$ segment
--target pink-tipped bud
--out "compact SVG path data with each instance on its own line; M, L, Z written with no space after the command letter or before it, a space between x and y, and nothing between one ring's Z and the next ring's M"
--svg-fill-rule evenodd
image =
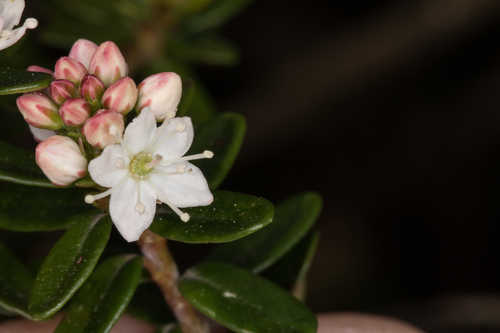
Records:
M56 80L51 82L49 89L50 91L50 95L53 101L60 105L66 100L73 97L76 92L76 88L74 84L70 81L66 80Z
M77 143L68 137L55 135L38 144L36 148L36 163L42 170L52 183L61 186L66 186L85 176L87 171L87 160L83 155Z
M121 114L113 110L101 109L93 116L85 122L82 132L87 140L91 145L102 149L106 146L120 142L124 131L124 120Z
M46 69L46 68L35 65L32 65L27 68L27 71L32 72L37 72L44 73L52 75L54 75L53 71L49 70L51 69Z
M175 117L182 94L182 82L180 77L178 74L171 72L163 72L148 77L140 83L139 87L138 110L140 111L148 106L152 112L153 112L157 120L161 121Z
M41 93L28 93L30 94L25 94L17 98L17 106L27 123L35 127L53 130L56 130L61 128L63 124L58 114L58 106L48 97Z
M135 82L129 77L125 77L116 82L107 88L102 98L102 103L104 107L108 109L112 109L123 114L126 114L131 111L134 107L136 103L138 96L138 91Z
M54 75L56 79L61 79L68 80L76 84L79 84L83 78L87 73L85 66L78 61L73 59L69 57L62 57L56 62L55 69L55 73Z
M89 117L91 113L91 108L89 104L82 98L68 99L59 109L59 113L65 125L70 126L79 126L84 124Z
M96 76L90 75L86 75L83 80L81 86L81 96L86 99L89 103L93 105L99 102L103 94L105 89L104 85Z
M94 42L84 39L78 39L73 45L69 54L69 57L80 62L82 64L88 69L89 68L90 62L98 47Z
M128 66L122 54L117 45L114 42L108 41L100 45L94 55L90 63L89 70L90 73L96 76L103 82L105 86L109 86L120 79L124 77L128 74Z

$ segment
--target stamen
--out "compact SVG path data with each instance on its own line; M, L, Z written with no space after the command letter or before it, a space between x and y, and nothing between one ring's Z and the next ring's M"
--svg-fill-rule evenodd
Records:
M190 216L189 214L182 211L177 207L167 200L163 201L162 199L162 201L167 205L180 217L181 221L186 222L187 222L190 220Z
M185 161L195 160L208 158L209 159L213 158L214 154L212 151L207 150L202 153L188 156L183 156L185 157L180 158L180 160Z
M87 204L91 204L98 200L99 200L111 194L112 192L112 188L108 189L108 190L101 193L95 195L91 195L91 194L86 195L84 199Z
M159 165L163 158L161 155L158 154L154 155L154 156L152 161L146 164L146 166L145 166L147 170L150 170L154 168L158 165Z

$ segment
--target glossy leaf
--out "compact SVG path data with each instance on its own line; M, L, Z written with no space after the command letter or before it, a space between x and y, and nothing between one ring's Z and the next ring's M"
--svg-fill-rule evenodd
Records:
M228 262L247 268L255 272L260 272L273 264L292 248L305 235L315 222L320 212L322 204L321 198L318 194L312 193L304 193L293 197L285 201L277 206L274 221L270 226L250 236L233 243L223 245L214 250L209 259Z
M33 278L30 271L15 257L13 253L2 244L0 242L0 306L9 313L15 313L29 318L30 317L27 311L28 298L33 284Z
M312 232L301 240L297 245L276 263L264 272L264 276L274 282L286 289L290 289L297 298L301 299L305 298L306 277L317 249L319 238L319 232Z
M0 142L0 180L2 181L15 183L32 186L49 187L54 188L55 186L48 180L35 163L35 157L33 153L15 147L3 142Z
M187 20L186 26L186 30L192 33L198 33L207 30L217 28L235 16L249 5L253 0L214 0L212 4L204 11L192 16L191 18Z
M5 183L0 183L0 229L5 229L15 231L47 231L64 229L87 220L87 214L95 214L98 210L84 203L83 199L86 192L74 189L45 189Z
M45 319L59 311L62 307L84 283L92 272L108 241L111 231L111 221L101 216L87 216L87 221L82 221L69 229L54 246L44 261L35 280L28 309L35 319Z
M23 69L23 70L6 67L0 69L0 95L4 95L24 93L43 89L49 86L49 85L52 80L52 76L48 74L42 73L29 72Z
M162 293L158 286L153 283L142 283L137 289L132 300L127 309L127 313L128 313L137 318L157 325L163 325L174 322L175 318L172 313L172 312L164 300Z
M233 331L243 333L253 332L258 333L315 333L317 329L316 317L301 303L287 292L274 284L245 270L225 263L206 262L189 269L179 283L180 290L184 297L202 313Z
M240 115L232 113L225 113L215 118L200 128L196 135L192 146L190 150L192 154L201 152L205 150L210 150L214 152L214 157L211 159L200 160L194 162L203 172L209 184L210 188L215 189L220 185L230 170L238 154L242 144L246 129L246 123L244 117Z
M214 243L229 242L246 236L257 231L272 222L274 211L273 205L265 199L249 195L225 191L218 191L214 193L214 202L209 206L184 209L192 218L186 223L182 222L176 214L168 208L163 207L159 209L151 228L152 231L166 238L187 243Z
M72 301L63 319L54 333L102 333L109 332L120 316L126 308L131 299L140 279L142 267L142 258L132 255L122 255L124 256L115 257L108 259L100 265L90 278L78 292Z

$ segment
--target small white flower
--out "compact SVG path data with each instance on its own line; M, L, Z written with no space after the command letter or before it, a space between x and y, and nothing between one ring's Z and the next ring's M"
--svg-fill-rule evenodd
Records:
M34 18L30 18L26 19L23 25L15 29L13 28L20 23L21 17L25 7L25 0L0 0L0 50L10 47L22 38L27 29L35 29L38 25L38 21Z
M214 199L201 170L187 161L213 157L213 153L209 151L196 155L184 156L192 144L194 132L190 117L176 118L165 121L158 129L154 114L148 109L144 109L127 127L121 143L107 146L100 156L89 162L89 173L93 180L101 186L110 188L106 191L96 195L87 195L84 200L89 204L104 197L111 195L109 209L112 220L123 237L129 242L138 240L140 236L151 224L155 215L157 200L167 204L186 223L191 216L179 209L187 207L204 206L211 204Z

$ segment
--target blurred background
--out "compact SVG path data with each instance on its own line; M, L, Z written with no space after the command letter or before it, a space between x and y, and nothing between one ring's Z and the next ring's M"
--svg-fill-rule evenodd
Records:
M317 227L321 233L319 249L309 276L308 303L315 312L359 311L396 316L431 332L498 332L500 327L500 271L498 264L499 243L500 151L500 2L496 0L253 1L245 1L245 9L199 36L204 20L192 23L185 29L170 29L168 42L157 44L166 27L176 26L176 20L144 19L161 13L141 12L144 0L121 0L112 2L123 19L123 24L96 11L84 20L86 25L66 22L79 14L76 7L94 8L98 1L88 0L76 3L57 0L28 1L29 14L40 19L40 27L28 37L37 44L25 43L12 50L5 61L15 61L23 66L31 63L42 47L50 46L52 51L41 54L36 63L49 66L75 41L72 34L98 41L115 39L125 51L138 78L154 71L177 70L197 84L198 102L203 108L242 113L247 117L248 127L246 139L239 157L223 188L261 195L276 202L294 193L309 190L320 192L324 199L324 209ZM14 135L15 128L9 127L2 135L19 144L32 145L27 131L22 138ZM186 247L178 243L174 249L185 254ZM187 260L196 260L198 253L191 253ZM193 1L202 7L207 0ZM3 115L3 122L14 116Z

